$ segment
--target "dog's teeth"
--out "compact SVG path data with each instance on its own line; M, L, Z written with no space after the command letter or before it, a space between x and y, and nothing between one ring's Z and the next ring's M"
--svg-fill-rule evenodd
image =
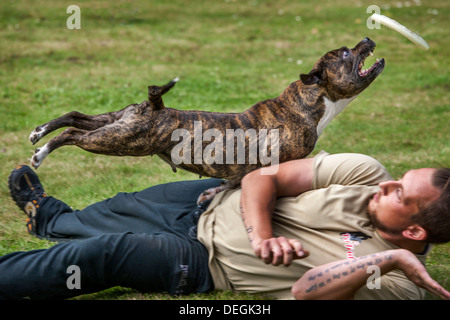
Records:
M372 70L370 69L362 69L361 71L360 69L360 73L359 71L360 76L365 76Z
M373 56L373 52L370 52L370 56Z

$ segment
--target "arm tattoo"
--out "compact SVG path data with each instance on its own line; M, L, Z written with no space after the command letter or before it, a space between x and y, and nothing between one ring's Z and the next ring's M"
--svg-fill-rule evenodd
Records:
M240 205L240 212L242 220L248 236L249 241L252 242L254 239L253 234L254 228L252 225L248 225L246 221L246 213L244 209L241 200ZM273 210L275 206L277 197L275 193L274 193L271 198L267 205L268 212L272 213Z
M246 230L249 241L252 242L253 240L252 234L253 230L253 226L249 226L246 224L245 213L241 202L240 206L240 210L242 221L243 219L244 226Z
M314 283L308 288L304 291L307 293L317 290L320 288L325 286L330 283L339 279L344 278L354 273L359 269L363 269L376 264L380 264L383 260L388 261L392 259L392 255L387 255L373 254L373 255L362 257L358 259L351 261L339 262L326 269L324 272L320 271L315 274L309 276L307 280ZM350 267L341 272L334 272L334 270L344 265L348 265Z

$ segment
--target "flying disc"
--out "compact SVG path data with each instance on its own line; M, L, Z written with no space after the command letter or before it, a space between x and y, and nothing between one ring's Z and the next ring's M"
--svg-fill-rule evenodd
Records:
M414 43L419 46L428 51L429 46L425 40L421 37L404 26L396 21L384 15L374 13L370 18L372 20L379 23L384 25L389 28L400 33Z

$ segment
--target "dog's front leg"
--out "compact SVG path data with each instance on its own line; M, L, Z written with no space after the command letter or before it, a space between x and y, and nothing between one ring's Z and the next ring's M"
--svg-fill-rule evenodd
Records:
M197 204L199 204L204 201L208 200L212 200L215 196L217 194L223 191L228 189L232 189L237 187L241 184L239 182L227 180L220 184L220 186L207 189L200 194L197 200Z

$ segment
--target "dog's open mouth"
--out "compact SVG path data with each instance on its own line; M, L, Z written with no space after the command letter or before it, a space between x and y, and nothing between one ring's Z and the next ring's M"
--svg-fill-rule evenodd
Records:
M359 63L358 69L358 73L360 77L365 77L371 73L374 70L382 63L384 59L379 59L377 58L375 63L368 69L362 69L364 65L365 60L369 55L372 56L373 56L373 50L371 51L369 51L369 53L361 58L361 60Z

